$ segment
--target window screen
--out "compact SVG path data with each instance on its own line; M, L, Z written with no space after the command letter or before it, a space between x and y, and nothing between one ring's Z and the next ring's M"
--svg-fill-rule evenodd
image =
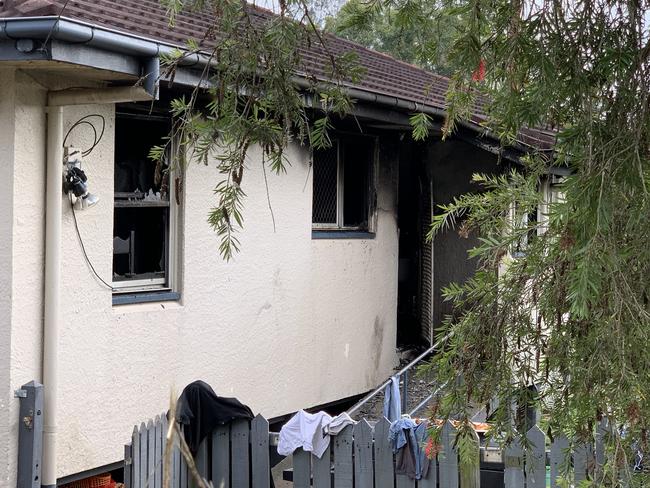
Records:
M374 160L374 140L368 137L350 137L339 138L332 147L326 150L318 150L314 152L312 221L316 229L343 229L368 230L373 160Z
M330 149L315 151L313 161L313 208L312 222L318 224L336 224L337 220L338 204L337 206L338 192L337 184L338 176L338 144L334 144Z

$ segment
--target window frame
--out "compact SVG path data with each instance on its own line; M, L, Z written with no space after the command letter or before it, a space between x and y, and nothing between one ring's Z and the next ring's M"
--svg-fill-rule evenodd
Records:
M180 260L179 256L180 242L180 227L182 202L175 200L178 195L176 178L183 173L181 167L176 168L170 161L169 174L169 196L168 205L142 205L141 208L152 207L166 207L168 211L167 223L164 234L165 274L164 278L148 278L116 281L112 274L113 300L113 305L117 305L157 301L180 300ZM145 121L149 120L168 121L171 129L174 124L173 117L164 112L151 114L145 114L118 109L115 113L116 123L118 118L131 118ZM115 205L119 200L115 198L116 193L114 188L113 193L113 215L116 208L138 208L138 205ZM176 149L174 138L170 142L169 154L175 154ZM120 144L116 138L114 144ZM114 172L116 163L114 160Z
M337 132L332 141L336 146L337 168L336 189L337 193L336 204L336 222L324 223L317 223L313 221L313 202L314 182L312 177L312 231L316 234L337 233L341 234L350 233L357 237L361 234L373 235L375 231L376 180L378 153L378 137L372 135ZM353 226L344 224L345 205L344 201L345 185L345 167L346 161L342 143L351 141L355 138L364 138L370 140L370 158L368 165L366 204L367 218L366 224ZM312 167L316 164L314 152L312 150Z

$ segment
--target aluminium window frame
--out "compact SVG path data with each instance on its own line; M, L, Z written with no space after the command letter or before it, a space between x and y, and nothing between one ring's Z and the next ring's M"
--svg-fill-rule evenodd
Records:
M378 137L373 135L342 132L338 131L333 138L333 143L336 144L337 170L337 180L336 185L337 197L336 201L337 203L336 222L324 223L317 223L313 222L313 208L312 211L312 231L340 232L358 232L371 234L375 232L376 183L378 160L378 149L379 145ZM344 211L345 175L344 169L345 163L345 155L342 149L342 142L346 140L350 140L358 137L362 137L371 140L371 151L370 161L368 161L368 173L366 193L366 199L367 221L365 225L349 226L344 225ZM313 151L312 154L312 167L315 163L315 159Z
M116 281L112 280L114 302L138 303L137 295L141 295L147 299L141 301L151 301L151 293L172 293L176 297L180 289L180 226L181 219L180 210L182 202L174 203L177 192L175 175L182 175L182 168L174 168L170 160L169 179L169 185L168 217L164 237L164 248L166 269L164 278L148 278ZM143 114L116 110L115 117L126 117L145 121L150 120L167 121L173 127L175 120L170 116L151 114ZM171 139L169 153L175 155L175 140ZM128 295L132 295L134 300L122 300ZM113 210L119 206L114 205L116 201L113 197ZM117 139L114 143L118 143Z

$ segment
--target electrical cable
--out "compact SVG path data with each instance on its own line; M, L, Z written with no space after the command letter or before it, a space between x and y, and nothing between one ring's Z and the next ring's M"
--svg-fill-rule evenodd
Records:
M85 116L76 121L69 129L66 134L63 141L63 146L65 147L67 139L72 131L76 128L82 125L89 125L93 131L93 142L90 148L82 152L82 156L85 157L89 155L97 146L102 139L105 131L106 125L105 117L100 114L94 113ZM88 120L95 117L100 119L102 125L100 133L98 135L95 125Z
M90 260L85 248L81 234L79 229L75 210L74 205L71 194L69 199L71 204L72 213L73 217L74 225L81 248L86 262L89 267L92 271L96 278L105 286L113 291L115 291L112 285L108 284L98 273Z
M91 148L84 152L83 155L84 157L89 155L92 152L102 139L105 131L106 126L106 122L104 117L98 114L92 114L97 116L101 119L102 123L102 128L100 133L93 145L92 144Z
M88 125L91 129L93 132L93 145L97 139L97 130L95 127L95 125L90 122L86 120L82 120L84 121L78 121L73 124L73 125L66 134L66 135L63 142L63 146L65 147L67 140L68 137L72 130L83 125ZM82 151L82 155L84 152L86 151Z
M104 116L100 114L89 114L76 121L68 130L63 140L63 147L65 147L68 137L74 129L83 125L89 125L93 132L93 142L90 148L82 152L82 157L88 156L97 146L102 139L105 131L106 123ZM85 261L97 280L112 291L116 290L102 278L96 270L87 253L79 228L74 205L71 192L69 196L75 229L82 251ZM94 117L99 118L102 124L101 130L98 135L96 127L89 119Z

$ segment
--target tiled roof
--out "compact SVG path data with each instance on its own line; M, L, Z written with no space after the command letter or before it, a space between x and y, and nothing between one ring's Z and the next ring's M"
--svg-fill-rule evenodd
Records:
M65 0L0 0L0 17L39 16L58 16L65 5L62 17L79 20L182 47L189 38L201 40L210 26L209 16L196 12L183 12L177 16L174 27L170 27L166 10L157 0L68 0L67 5ZM349 85L355 88L377 94L393 97L443 110L445 109L445 96L448 86L448 78L438 75L343 39L328 34L326 41L329 50L336 55L351 51L356 52L360 63L366 72L358 83ZM301 48L301 57L306 74L321 78L326 78L324 70L327 58L326 50L317 42ZM554 134L549 131L533 129L523 129L518 138L522 143L541 148L547 148L553 146ZM251 13L255 21L263 22L274 14L269 11L252 6ZM479 123L485 119L481 100L476 105L471 122Z

